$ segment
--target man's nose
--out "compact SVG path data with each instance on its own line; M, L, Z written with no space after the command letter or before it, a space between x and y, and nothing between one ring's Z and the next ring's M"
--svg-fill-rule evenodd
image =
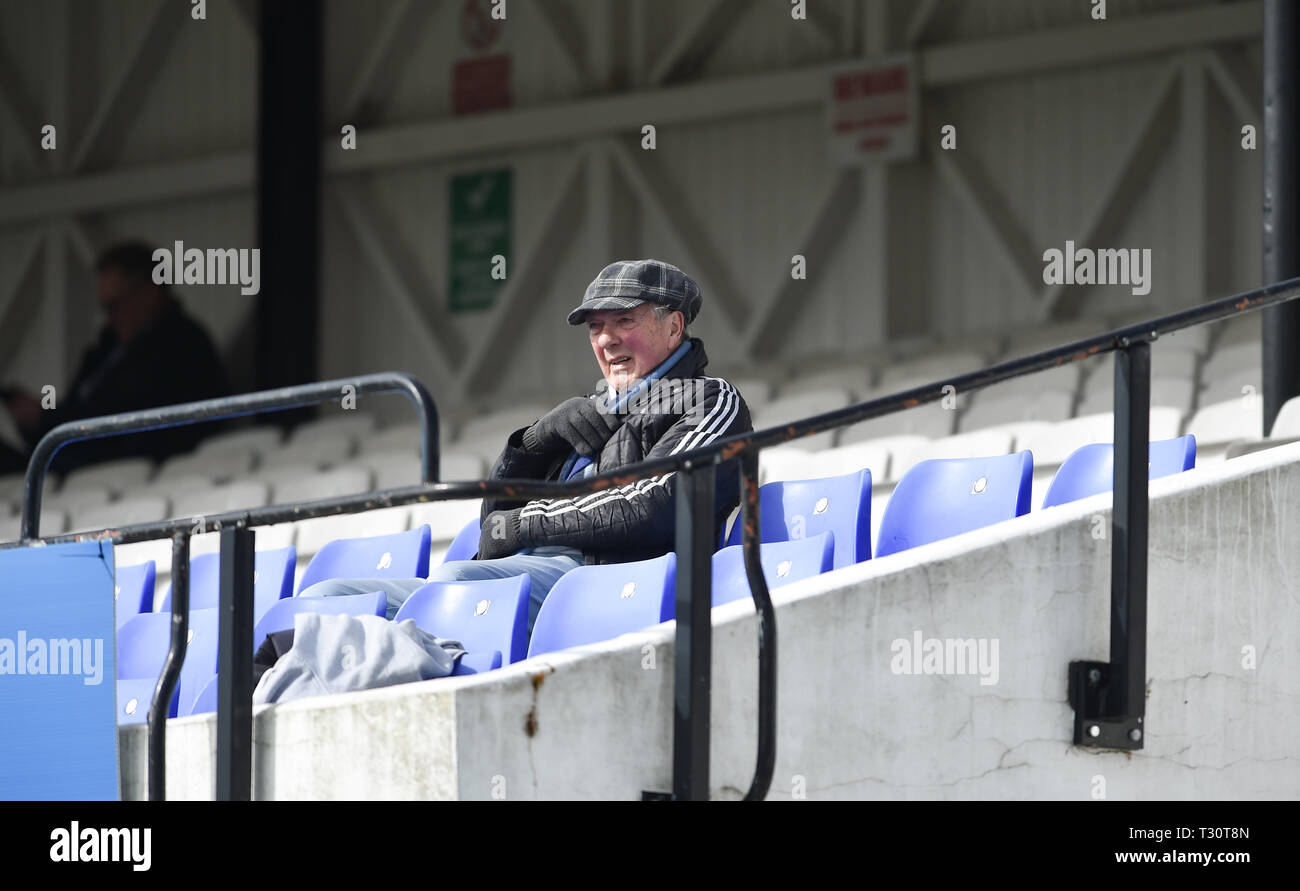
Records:
M613 332L605 331L598 336L598 344L603 348L608 348L610 345L618 343L618 338Z

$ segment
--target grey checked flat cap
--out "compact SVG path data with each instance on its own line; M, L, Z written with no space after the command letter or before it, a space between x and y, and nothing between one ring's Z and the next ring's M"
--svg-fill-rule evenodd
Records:
M675 266L655 259L617 261L606 266L587 287L581 304L567 315L570 325L583 325L587 311L634 308L644 302L656 303L684 313L687 324L693 322L701 307L702 299L697 283Z

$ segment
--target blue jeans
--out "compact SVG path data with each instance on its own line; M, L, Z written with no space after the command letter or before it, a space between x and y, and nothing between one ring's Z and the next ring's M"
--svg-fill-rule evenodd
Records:
M431 581L460 581L504 578L527 574L531 579L527 631L530 638L537 614L548 593L563 574L583 564L580 560L567 554L554 555L517 554L486 561L470 560L452 561L433 568L427 579L335 579L319 582L304 590L300 596L340 596L382 591L387 596L387 617L392 620L401 606L417 588Z

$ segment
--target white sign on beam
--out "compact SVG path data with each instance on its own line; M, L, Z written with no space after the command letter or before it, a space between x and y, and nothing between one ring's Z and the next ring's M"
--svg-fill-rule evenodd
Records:
M838 68L831 71L828 107L829 140L833 159L842 166L858 165L864 162L909 159L916 155L920 112L919 83L913 57L905 54Z

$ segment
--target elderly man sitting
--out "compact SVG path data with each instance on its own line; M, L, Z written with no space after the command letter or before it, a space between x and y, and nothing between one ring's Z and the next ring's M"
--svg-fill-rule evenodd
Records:
M724 380L703 375L707 360L703 343L686 332L703 303L697 284L676 267L657 260L612 262L589 284L581 304L568 315L570 325L586 324L590 344L606 384L603 393L571 398L528 427L513 432L491 470L490 479L571 480L614 470L645 459L681 453L752 428L749 411L737 389ZM427 581L462 581L528 575L532 578L528 633L549 590L564 573L581 565L625 562L653 558L674 549L674 472L618 488L566 499L541 499L524 503L485 498L479 551L474 560L451 561L433 569ZM389 618L424 580L351 579L321 582L303 592L304 597L383 591L387 593ZM739 501L739 484L734 460L718 468L714 526L718 529Z

